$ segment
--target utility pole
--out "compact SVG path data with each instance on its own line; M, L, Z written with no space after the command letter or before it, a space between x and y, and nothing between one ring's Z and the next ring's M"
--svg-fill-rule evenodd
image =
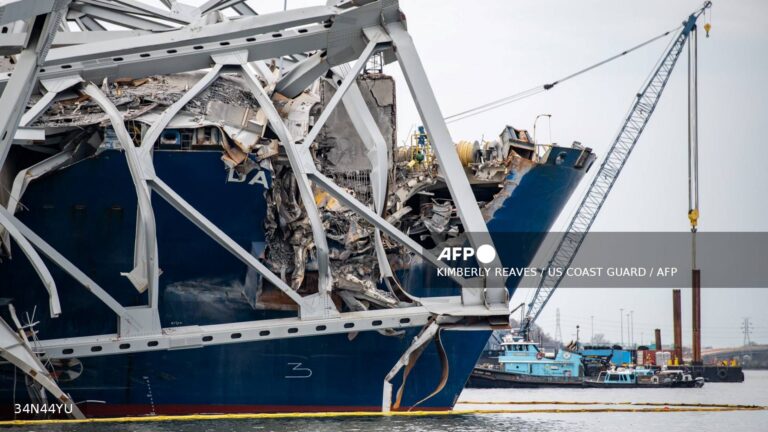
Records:
M751 340L750 335L751 334L753 329L752 324L749 319L751 318L745 317L742 324L741 325L741 329L743 333L744 338L743 341L743 345L746 346L751 344Z
M579 340L579 332L580 326L578 325L576 325L576 343L578 348Z
M593 344L594 344L594 315L592 315L590 316L591 322L591 332L590 343Z
M623 347L624 342L623 323L623 316L624 318L623 310L625 309L621 308L620 309L620 343Z
M628 313L626 314L627 322L627 344L630 345L631 345L630 329L630 314Z
M630 345L635 346L634 331L634 315L633 317L634 312L632 309L630 312Z
M560 321L560 311L558 307L556 310L556 323L555 340L558 345L559 346L562 342L561 322Z

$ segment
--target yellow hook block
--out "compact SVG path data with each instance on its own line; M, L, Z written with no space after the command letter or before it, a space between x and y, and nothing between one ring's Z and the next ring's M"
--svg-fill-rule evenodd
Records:
M697 226L698 219L699 215L699 213L698 209L693 209L689 211L688 216L689 219L691 224L691 227L695 229Z

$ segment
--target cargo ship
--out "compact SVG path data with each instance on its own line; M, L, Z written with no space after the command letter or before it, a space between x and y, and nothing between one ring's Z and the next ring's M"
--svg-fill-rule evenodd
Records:
M114 40L52 46L26 106L25 133L44 137L15 141L0 172L3 257L0 263L0 355L0 416L10 419L40 415L40 406L63 403L71 415L87 417L252 412L369 411L408 409L445 410L452 409L493 329L507 325L508 299L520 280L515 276L496 282L440 275L444 263L435 258L444 247L474 248L476 236L495 247L495 265L528 266L545 235L595 158L589 147L536 144L525 130L507 126L494 141L446 143L447 130L432 97L396 1L366 1L226 19L216 12L195 10L208 18L203 27L116 35ZM408 71L406 83L421 106L424 125L408 144L397 143L395 82L379 65L396 61ZM13 75L2 73L2 86L13 86Z

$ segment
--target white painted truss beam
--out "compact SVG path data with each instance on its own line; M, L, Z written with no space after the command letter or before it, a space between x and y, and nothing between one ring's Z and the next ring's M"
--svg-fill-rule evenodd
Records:
M414 101L428 134L439 165L440 171L450 192L465 231L469 234L469 240L472 246L476 248L482 245L494 245L479 207L457 153L420 59L410 36L401 22L394 22L386 26L395 46L395 52ZM489 276L486 280L486 288L466 288L462 291L465 304L470 305L483 304L491 306L508 303L508 295L503 278ZM482 265L491 268L500 268L501 264L497 255L492 263Z
M402 329L424 326L432 315L425 308L417 307L377 310L344 313L339 317L310 320L303 320L299 318L286 318L212 325L165 328L163 334L155 335L120 337L117 334L46 340L40 341L39 346L47 358L76 358L153 351L198 348L209 346L255 342L279 339L337 334L386 329Z

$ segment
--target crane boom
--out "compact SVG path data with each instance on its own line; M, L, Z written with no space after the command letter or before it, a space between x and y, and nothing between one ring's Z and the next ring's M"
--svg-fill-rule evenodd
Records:
M637 94L619 132L613 142L586 194L577 209L567 229L547 265L547 269L552 268L568 269L591 227L655 109L677 61L689 36L696 28L696 20L712 5L711 1L706 1L703 6L688 17L677 37L658 63L653 73ZM527 338L531 326L563 279L565 272L552 275L545 269L532 299L528 306L528 312L520 328L520 334Z

